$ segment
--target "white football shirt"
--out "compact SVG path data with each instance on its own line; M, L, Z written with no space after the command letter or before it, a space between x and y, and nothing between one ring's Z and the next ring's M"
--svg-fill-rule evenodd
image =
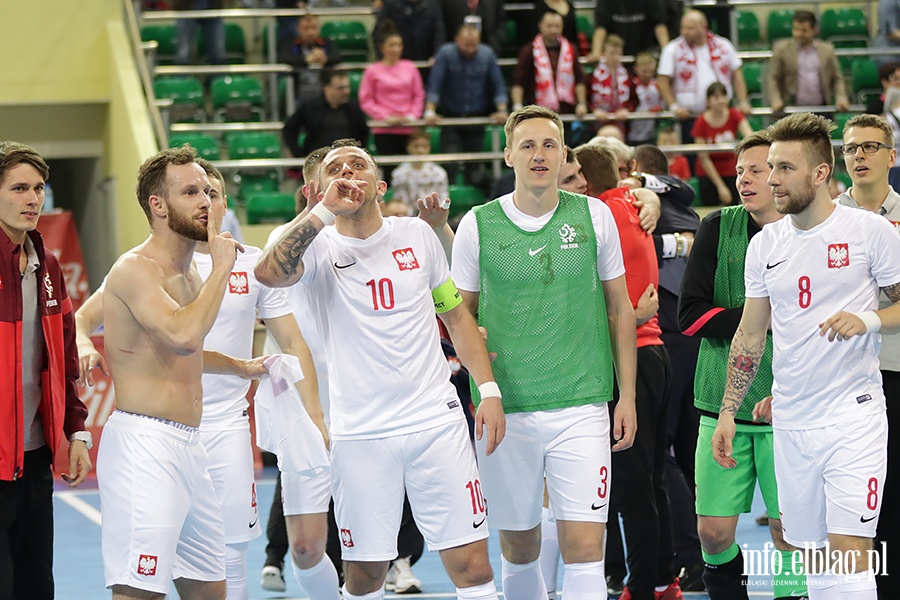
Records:
M441 347L431 291L446 282L450 276L446 259L437 237L422 219L403 217L387 217L376 233L364 240L343 236L333 227L327 227L319 233L303 257L304 273L299 282L308 288L310 305L325 343L328 371L332 438L336 440L370 439L413 433L465 418L451 380L449 368Z
M599 199L588 197L588 205L597 240L598 273L601 281L607 281L617 278L625 273L620 241L615 221L608 207ZM452 272L454 281L459 289L471 292L480 292L480 244L476 218L473 211L469 211L460 222L453 245L453 259ZM515 205L512 192L499 198L501 208L514 225L526 232L540 231L550 220L557 209L539 217L534 217L521 212Z
M774 350L773 427L788 430L812 429L841 423L885 411L878 357L881 335L873 334L832 342L819 334L819 324L840 311L858 312L878 309L879 288L900 283L900 236L888 221L872 213L836 205L833 213L821 224L808 231L799 230L789 217L768 225L751 240L747 253L745 272L746 298L770 298Z
M226 287L225 295L215 322L204 342L204 349L216 351L241 359L252 359L252 351L254 328L257 319L275 318L291 314L291 309L284 290L266 287L255 278L253 270L261 255L261 250L244 244L245 252L239 253ZM203 406L201 430L227 430L245 428L248 423L246 412L249 406L246 398L251 382L236 375L204 374L202 378ZM210 255L195 252L194 261L201 278L205 281L210 275L212 264Z

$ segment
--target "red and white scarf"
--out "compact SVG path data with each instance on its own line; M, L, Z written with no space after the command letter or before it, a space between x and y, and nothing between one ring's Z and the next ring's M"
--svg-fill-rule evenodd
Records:
M561 43L555 82L549 55L542 36L539 34L534 38L532 51L535 68L535 104L558 111L561 103L575 104L575 81L574 66L576 58L574 50L565 37L560 37Z
M706 90L697 90L698 74L697 53L695 48L686 42L683 37L678 37L674 54L675 68L675 93L699 93L705 95ZM712 70L716 79L730 88L732 69L727 59L728 49L724 39L707 31L707 42Z
M610 112L615 111L624 106L628 101L630 96L629 85L629 76L627 71L620 63L614 70L602 59L594 71L591 86L591 102L594 109L598 108Z

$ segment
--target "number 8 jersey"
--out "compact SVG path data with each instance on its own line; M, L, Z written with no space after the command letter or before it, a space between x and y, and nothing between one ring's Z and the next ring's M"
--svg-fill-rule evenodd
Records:
M840 311L858 312L878 309L879 288L900 283L900 235L887 220L871 212L836 205L833 213L822 223L807 231L796 228L790 216L768 225L751 240L746 257L745 278L747 298L770 298L774 351L773 428L788 430L812 429L840 423L885 410L878 356L881 340L879 334L869 334L842 341L829 342L827 336L819 336L819 325Z
M343 236L333 227L327 227L319 233L303 257L304 273L299 282L310 291L311 310L325 342L331 405L331 437L336 440L367 439L399 435L420 431L464 418L458 397L450 381L449 367L441 350L432 292L450 280L449 268L438 239L427 223L417 218L387 217L377 232L365 240Z

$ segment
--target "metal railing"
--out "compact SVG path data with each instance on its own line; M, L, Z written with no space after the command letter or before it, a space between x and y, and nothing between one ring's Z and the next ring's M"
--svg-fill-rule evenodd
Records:
M160 148L168 147L168 131L155 97L153 86L153 77L149 68L145 52L148 51L152 53L155 49L155 45L145 46L141 41L140 29L134 6L130 0L122 0L123 9L128 36L134 60L138 70L138 74L143 88L153 130Z

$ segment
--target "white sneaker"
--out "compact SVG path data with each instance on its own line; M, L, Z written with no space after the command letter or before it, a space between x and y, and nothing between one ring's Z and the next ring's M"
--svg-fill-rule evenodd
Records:
M395 560L391 564L386 581L386 590L391 590L398 594L405 594L420 593L422 590L422 583L411 571L410 557L403 557Z
M275 592L286 592L286 586L282 570L275 566L271 565L267 565L262 570L260 586L265 590Z

